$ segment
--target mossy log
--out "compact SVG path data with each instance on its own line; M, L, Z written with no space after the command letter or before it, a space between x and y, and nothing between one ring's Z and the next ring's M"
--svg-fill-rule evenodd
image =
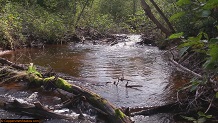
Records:
M25 77L32 83L34 83L38 85L45 85L45 83L47 83L52 82L55 87L66 91L72 93L76 94L80 94L86 97L86 99L90 104L96 108L100 109L102 111L107 114L106 118L110 120L110 122L117 123L131 123L131 121L124 113L114 106L109 102L108 101L97 94L85 88L72 84L69 83L65 80L61 78L57 78L54 76L47 78L42 78L37 76L33 74L27 74Z
M88 102L94 107L100 110L106 114L107 121L108 121L111 123L130 123L132 122L129 117L125 115L122 111L114 106L109 102L108 101L97 94L87 89L70 83L63 79L59 77L55 77L55 76L44 78L34 72L30 72L23 70L17 71L19 70L13 69L4 69L4 72L9 73L11 74L9 75L13 75L12 78L21 79L21 78L24 79L37 86L44 86L51 85L55 88L58 88L73 94L79 94L85 97ZM1 59L0 61L1 63Z

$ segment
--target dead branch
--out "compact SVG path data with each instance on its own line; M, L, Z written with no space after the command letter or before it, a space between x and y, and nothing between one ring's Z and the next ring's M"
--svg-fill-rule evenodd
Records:
M194 71L191 70L183 66L171 58L169 60L176 66L184 71L186 71L186 72L191 74L198 78L202 79L203 78L202 75L199 74L194 72Z

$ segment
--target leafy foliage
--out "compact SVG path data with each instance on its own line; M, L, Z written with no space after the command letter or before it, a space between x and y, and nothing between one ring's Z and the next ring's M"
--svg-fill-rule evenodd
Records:
M182 58L186 52L200 54L201 56L195 59L202 58L199 63L197 62L191 63L195 66L199 65L201 72L201 77L192 79L188 85L182 88L185 90L189 90L192 94L196 94L194 97L197 102L199 98L208 100L208 103L214 103L209 101L214 99L218 97L216 90L216 85L214 85L212 78L216 81L214 77L217 77L218 69L218 38L217 40L218 32L217 28L218 22L217 12L218 0L203 0L195 1L183 0L179 0L176 4L184 10L184 13L180 12L176 14L171 16L171 20L178 20L181 27L184 23L179 20L189 17L191 18L185 21L189 22L190 29L180 31L183 33L177 33L170 36L169 39L180 38L183 34L184 38L180 40L182 41L179 46L180 50L180 58ZM185 119L191 121L195 123L204 123L208 119L212 118L212 115L207 115L202 112L198 112L198 117L193 117L181 116ZM209 93L211 97L207 97ZM191 31L188 30L194 30L194 33ZM208 108L206 112L210 109Z
M180 116L189 121L192 121L194 123L203 123L207 121L207 119L213 118L212 117L212 115L207 115L204 113L200 111L198 113L198 118L190 117L184 116Z
M180 18L185 15L185 12L179 12L171 16L169 20L172 22L173 21Z
M182 32L178 33L175 33L171 35L170 35L168 39L172 39L181 38L182 37L184 33Z

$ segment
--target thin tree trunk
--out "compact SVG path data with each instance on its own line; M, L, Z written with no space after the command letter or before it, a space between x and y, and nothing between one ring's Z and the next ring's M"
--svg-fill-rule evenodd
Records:
M137 1L135 0L133 0L133 15L137 14L136 13L136 5Z
M150 8L148 4L143 0L141 0L141 5L146 15L156 24L157 28L159 28L162 32L166 34L167 37L171 35L171 32L160 23L155 17L152 13Z
M79 15L76 21L75 26L76 27L85 9L89 2L89 0L87 0L85 4L82 9L82 10Z
M163 12L154 1L155 0L150 0L150 1L159 13L162 17L168 26L171 31L171 33L174 33L175 31L172 25L168 19Z

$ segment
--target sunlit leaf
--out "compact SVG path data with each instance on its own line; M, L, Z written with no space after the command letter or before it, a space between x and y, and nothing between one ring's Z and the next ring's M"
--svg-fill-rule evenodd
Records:
M172 39L181 38L181 35L182 37L184 33L182 32L178 33L175 33L171 35L170 35L168 39Z
M196 41L196 42L201 40L203 33L202 32L200 33L195 37L189 37L188 40L191 41Z
M184 12L179 12L171 16L169 20L172 22L173 21L180 18L181 17L186 13Z
M218 6L218 0L211 0L207 1L207 2L204 6L203 8L206 9L210 9L214 8Z
M186 5L186 4L190 4L191 3L190 0L179 0L179 2L178 0L176 4L179 6Z
M205 117L209 119L213 117L212 115L206 115Z

